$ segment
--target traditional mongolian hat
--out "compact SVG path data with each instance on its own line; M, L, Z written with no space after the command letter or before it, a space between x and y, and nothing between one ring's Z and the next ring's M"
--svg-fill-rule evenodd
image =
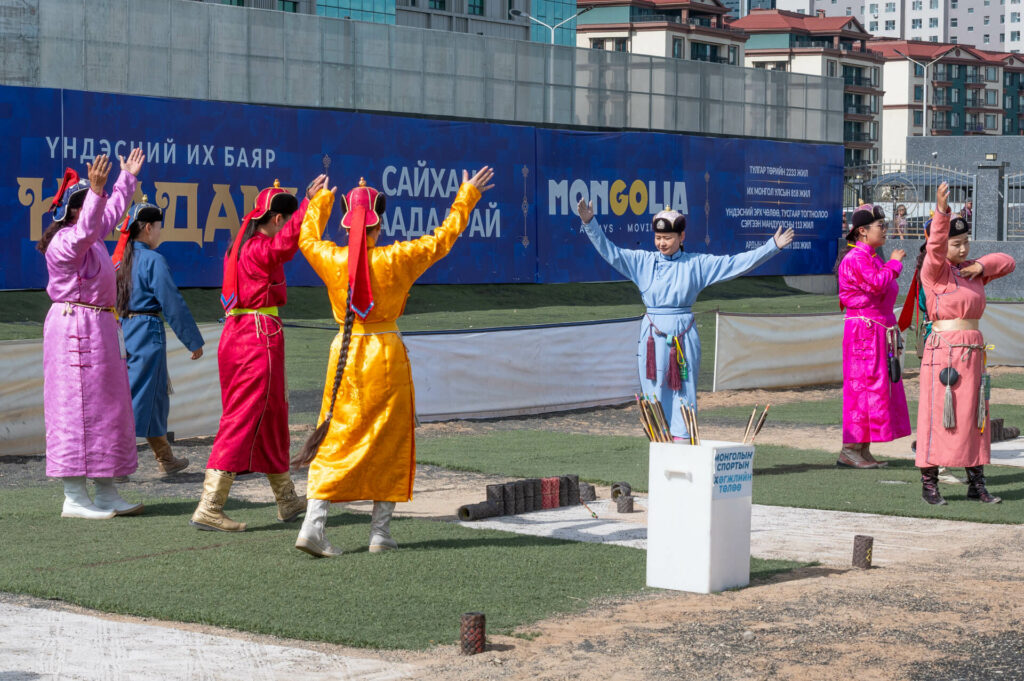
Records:
M85 193L89 188L90 184L87 179L80 179L75 169L67 168L57 193L53 199L50 210L56 222L64 221L70 207L81 207L85 197Z
M368 258L366 250L366 230L379 226L386 202L385 196L377 190L366 185L365 179L360 178L359 185L348 192L341 200L344 213L340 224L348 230L348 242L349 306L361 319L365 319L374 305L372 288L369 275Z
M653 228L654 232L669 233L682 233L686 227L686 219L684 215L666 205L664 210L656 214L653 219Z
M254 220L259 221L272 211L286 215L294 214L298 209L299 205L298 199L280 186L279 181L275 180L274 186L263 190L257 195L253 210L246 214L234 241L228 253L225 265L221 299L222 305L227 313L237 305L237 265L249 223Z
M866 226L877 220L885 220L885 213L882 207L869 204L862 204L853 212L851 220L851 227L846 236L847 241L856 241L857 237L857 230L861 227Z
M119 239L112 258L115 270L119 269L132 227L137 223L150 223L162 221L163 213L157 206L148 202L148 197L143 194L142 203L134 204L126 216L120 229Z

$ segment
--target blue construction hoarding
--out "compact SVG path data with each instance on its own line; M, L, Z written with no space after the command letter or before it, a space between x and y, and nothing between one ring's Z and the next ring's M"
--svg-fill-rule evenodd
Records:
M0 116L4 153L0 155L4 248L0 257L0 289L43 288L47 280L44 262L34 246L50 220L46 211L66 165L85 173L84 163L97 153L124 154L134 145L148 153L139 191L166 211L162 247L180 286L219 286L226 247L258 191L278 179L283 187L300 189L325 169L343 192L364 178L388 196L381 243L423 235L444 219L464 169L494 165L497 185L475 209L468 230L448 257L423 276L422 283L546 283L620 279L591 249L573 210L580 197L592 200L611 240L630 248L651 248L650 216L667 205L688 213L687 250L730 254L762 244L778 225L795 226L798 235L791 249L755 272L759 274L817 274L831 271L839 229L843 155L842 146L639 132L586 132L324 110L143 97L38 88L0 87ZM286 270L292 285L316 285L318 279L299 254ZM327 236L345 242L334 215Z

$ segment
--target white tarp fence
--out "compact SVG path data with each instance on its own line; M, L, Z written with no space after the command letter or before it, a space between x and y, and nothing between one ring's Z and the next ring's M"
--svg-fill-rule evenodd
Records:
M619 403L631 400L639 390L637 348L640 320L619 321L473 332L417 334L404 336L412 365L418 417L423 421L539 413Z
M423 421L538 413L620 403L630 400L639 389L636 354L639 320L619 321L471 332L415 334L404 336L413 367L418 417ZM0 455L40 454L45 451L43 396L42 340L0 342ZM217 365L217 351L222 325L205 323L199 327L206 342L203 357L195 362L173 334L168 332L168 362L173 388L168 426L177 438L215 434L221 413L220 389Z
M842 342L844 313L836 313L793 315L761 315L718 313L717 320L714 390L792 387L842 382ZM980 325L987 344L996 345L988 356L989 365L1024 366L1024 303L989 303ZM914 352L912 341L906 351Z

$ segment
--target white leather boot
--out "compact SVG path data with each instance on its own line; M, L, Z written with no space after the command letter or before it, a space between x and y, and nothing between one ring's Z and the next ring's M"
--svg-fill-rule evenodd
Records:
M371 516L371 531L369 547L369 552L377 553L399 548L396 541L390 536L390 523L396 504L392 502L374 501Z
M144 504L134 504L123 499L118 492L112 478L94 478L95 488L94 503L97 508L108 511L112 511L119 516L140 515L144 509Z
M63 478L65 498L61 516L67 518L98 519L109 519L115 517L115 512L111 510L104 510L96 507L93 503L88 494L86 486L86 478L81 476Z
M325 536L325 527L330 504L330 500L308 499L306 507L305 517L294 547L316 557L329 557L342 555L342 551L332 546Z

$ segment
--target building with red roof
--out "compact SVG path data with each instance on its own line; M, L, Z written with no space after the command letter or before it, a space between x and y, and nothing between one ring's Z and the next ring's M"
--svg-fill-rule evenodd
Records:
M749 35L745 52L745 66L844 79L843 104L843 121L846 166L879 161L882 122L881 118L883 91L882 57L867 48L871 37L855 17L831 17L818 14L811 16L789 11L752 9L748 15L729 23L731 27L740 29Z
M742 66L747 34L728 25L725 19L729 9L719 0L577 0L577 6L588 11L577 18L577 46L598 49L605 49L663 57L694 60Z
M990 135L1021 135L1024 131L1024 59L1016 53L986 51L961 44L906 40L873 40L868 47L885 60L884 71L886 90L883 107L883 126L882 155L887 160L904 160L906 152L906 138L911 136Z

